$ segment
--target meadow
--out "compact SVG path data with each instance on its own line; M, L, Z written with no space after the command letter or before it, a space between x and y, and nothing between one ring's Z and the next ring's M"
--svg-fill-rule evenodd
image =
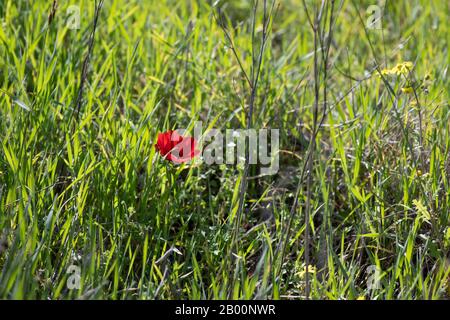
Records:
M0 299L419 299L448 299L450 295L450 139L449 77L450 1L305 0L199 0L195 1L159 0L54 1L1 0L0 5ZM155 147L160 133L184 127L190 132L200 120L204 129L279 129L279 169L274 174L262 175L260 164L207 164L195 161L178 164L164 159Z

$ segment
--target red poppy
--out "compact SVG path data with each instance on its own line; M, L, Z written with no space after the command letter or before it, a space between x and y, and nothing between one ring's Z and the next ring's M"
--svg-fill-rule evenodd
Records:
M200 151L196 150L197 142L194 138L190 137L185 137L181 136L175 131L170 130L163 133L159 133L157 141L155 147L160 154L167 160L171 161L174 163L183 163L188 161L192 159L200 153Z

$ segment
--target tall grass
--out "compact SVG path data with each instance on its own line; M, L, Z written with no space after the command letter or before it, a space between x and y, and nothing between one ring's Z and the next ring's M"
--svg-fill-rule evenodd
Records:
M449 297L450 199L450 111L448 101L448 20L449 4L444 1L389 1L382 12L382 30L366 28L368 1L299 0L261 1L105 1L100 11L93 1L58 1L56 12L48 1L4 1L0 2L0 297L11 299L267 299L445 299ZM276 175L260 177L257 165L174 165L162 160L153 147L158 132L179 128L193 128L194 121L201 121L209 128L280 128L280 170ZM72 5L80 6L80 29L70 29L68 9ZM389 74L385 71L409 60L414 66L401 74ZM79 279L74 278L74 268L80 270ZM72 288L75 279L80 287Z

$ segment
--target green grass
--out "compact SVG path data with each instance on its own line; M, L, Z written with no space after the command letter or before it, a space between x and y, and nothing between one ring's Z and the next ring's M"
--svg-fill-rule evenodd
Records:
M449 4L444 1L389 1L383 13L383 32L364 28L365 12L371 1L336 1L336 19L329 56L328 80L318 85L328 90L328 109L316 138L309 198L305 181L295 193L312 135L314 103L314 37L301 0L281 0L271 25L256 94L252 128L280 128L280 170L276 175L248 180L241 220L237 220L240 183L245 175L241 167L226 165L173 165L162 160L154 148L158 132L176 128L191 128L195 120L222 130L245 127L250 90L225 33L214 18L220 6L244 71L251 72L252 49L262 36L262 0L256 14L256 33L252 41L252 1L220 1L214 9L212 1L163 1L117 0L106 1L101 11L78 117L75 104L94 19L94 1L60 1L54 21L48 26L49 1L4 0L0 4L0 299L206 299L305 298L305 226L306 201L310 199L310 296L314 299L441 299L449 298L450 198L450 110L448 101L449 35ZM415 64L409 75L379 77L375 68L375 58L380 69L391 68L406 60ZM68 30L66 9L72 4L80 6L80 30ZM80 289L69 289L71 264L81 268ZM370 287L370 266L376 266L382 276L378 286ZM288 234L286 230L295 197L299 200ZM281 257L279 247L287 233L285 256ZM249 166L249 176L257 176L258 166ZM414 94L400 91L412 83ZM313 14L314 1L305 1Z

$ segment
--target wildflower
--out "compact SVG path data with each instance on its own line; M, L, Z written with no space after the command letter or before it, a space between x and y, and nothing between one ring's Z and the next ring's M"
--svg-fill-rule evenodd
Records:
M307 271L312 274L316 273L317 269L316 267L312 265L308 265L308 269L307 270L306 265L300 273L299 271L299 276L302 277L306 274Z
M386 68L382 70L381 73L383 75L387 76L395 74L395 70L393 69L388 69Z
M391 69L383 69L381 72L382 75L406 75L412 70L414 66L412 62L408 61L397 64L397 65Z
M413 88L410 86L406 87L402 87L401 90L402 92L408 94L413 93Z
M157 142L155 145L156 150L162 155L165 159L174 163L183 163L188 161L192 159L198 155L200 151L196 149L197 145L197 141L191 137L185 137L181 136L175 131L170 130L163 133L158 134Z
M395 67L397 71L397 75L404 74L408 74L413 68L413 63L409 61L398 64L396 67Z
M386 76L392 75L396 73L392 70L394 69L385 69L387 68L384 69L381 71L381 75Z

